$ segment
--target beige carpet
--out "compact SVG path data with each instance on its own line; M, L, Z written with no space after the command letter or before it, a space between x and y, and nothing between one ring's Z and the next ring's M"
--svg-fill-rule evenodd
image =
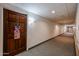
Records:
M44 44L41 44L33 48L28 51L25 51L15 56L75 56L74 42L73 37L74 36L64 34L65 35L61 35L55 38L43 43Z

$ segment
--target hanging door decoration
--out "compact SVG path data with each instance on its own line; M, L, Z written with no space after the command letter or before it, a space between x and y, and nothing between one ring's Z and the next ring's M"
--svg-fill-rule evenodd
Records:
M20 25L19 24L15 24L14 29L14 39L19 39L20 37Z

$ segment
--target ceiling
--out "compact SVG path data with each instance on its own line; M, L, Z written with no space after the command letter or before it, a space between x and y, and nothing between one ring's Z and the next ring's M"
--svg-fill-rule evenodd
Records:
M31 12L46 18L50 20L51 21L56 22L62 24L70 23L74 23L75 20L73 19L75 19L76 9L77 4L73 3L17 3L19 4L15 3L16 4L10 4L15 6L21 8L29 12ZM52 12L53 9L55 12L54 14L50 12Z

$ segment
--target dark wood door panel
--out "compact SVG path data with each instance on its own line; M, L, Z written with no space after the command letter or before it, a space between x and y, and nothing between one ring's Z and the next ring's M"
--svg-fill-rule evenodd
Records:
M8 14L8 21L16 22L16 21L18 18L16 14Z
M14 38L14 23L12 22L8 22L7 26L7 30L8 34L6 35L8 35L8 39L10 39Z
M26 17L26 16L22 14L22 15L19 16L19 22L23 23L27 21L23 19L27 18Z
M4 41L3 41L3 44L4 46L3 47L4 50L3 51L4 52L3 55L14 55L23 51L26 49L26 20L28 20L26 19L26 15L25 14L17 13L18 12L10 11L10 10L4 9ZM15 39L15 35L17 34L15 33L15 29L17 33L17 29L18 29L19 32L18 32L19 33L19 38ZM18 28L16 29L16 28Z
M15 50L15 43L14 39L8 39L8 44L7 42L8 46L8 50L11 51Z
M25 24L21 23L20 22L20 27L21 27L20 31L23 32L25 31L24 27L25 29Z

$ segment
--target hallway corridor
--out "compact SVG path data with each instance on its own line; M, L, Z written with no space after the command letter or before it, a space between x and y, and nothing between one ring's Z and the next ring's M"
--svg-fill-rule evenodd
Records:
M75 56L75 52L74 47L75 49L74 44L73 36L72 35L64 34L63 35L57 36L57 37L52 39L48 41L43 43L44 44L41 44L33 48L26 52L25 51L17 55L18 56Z

